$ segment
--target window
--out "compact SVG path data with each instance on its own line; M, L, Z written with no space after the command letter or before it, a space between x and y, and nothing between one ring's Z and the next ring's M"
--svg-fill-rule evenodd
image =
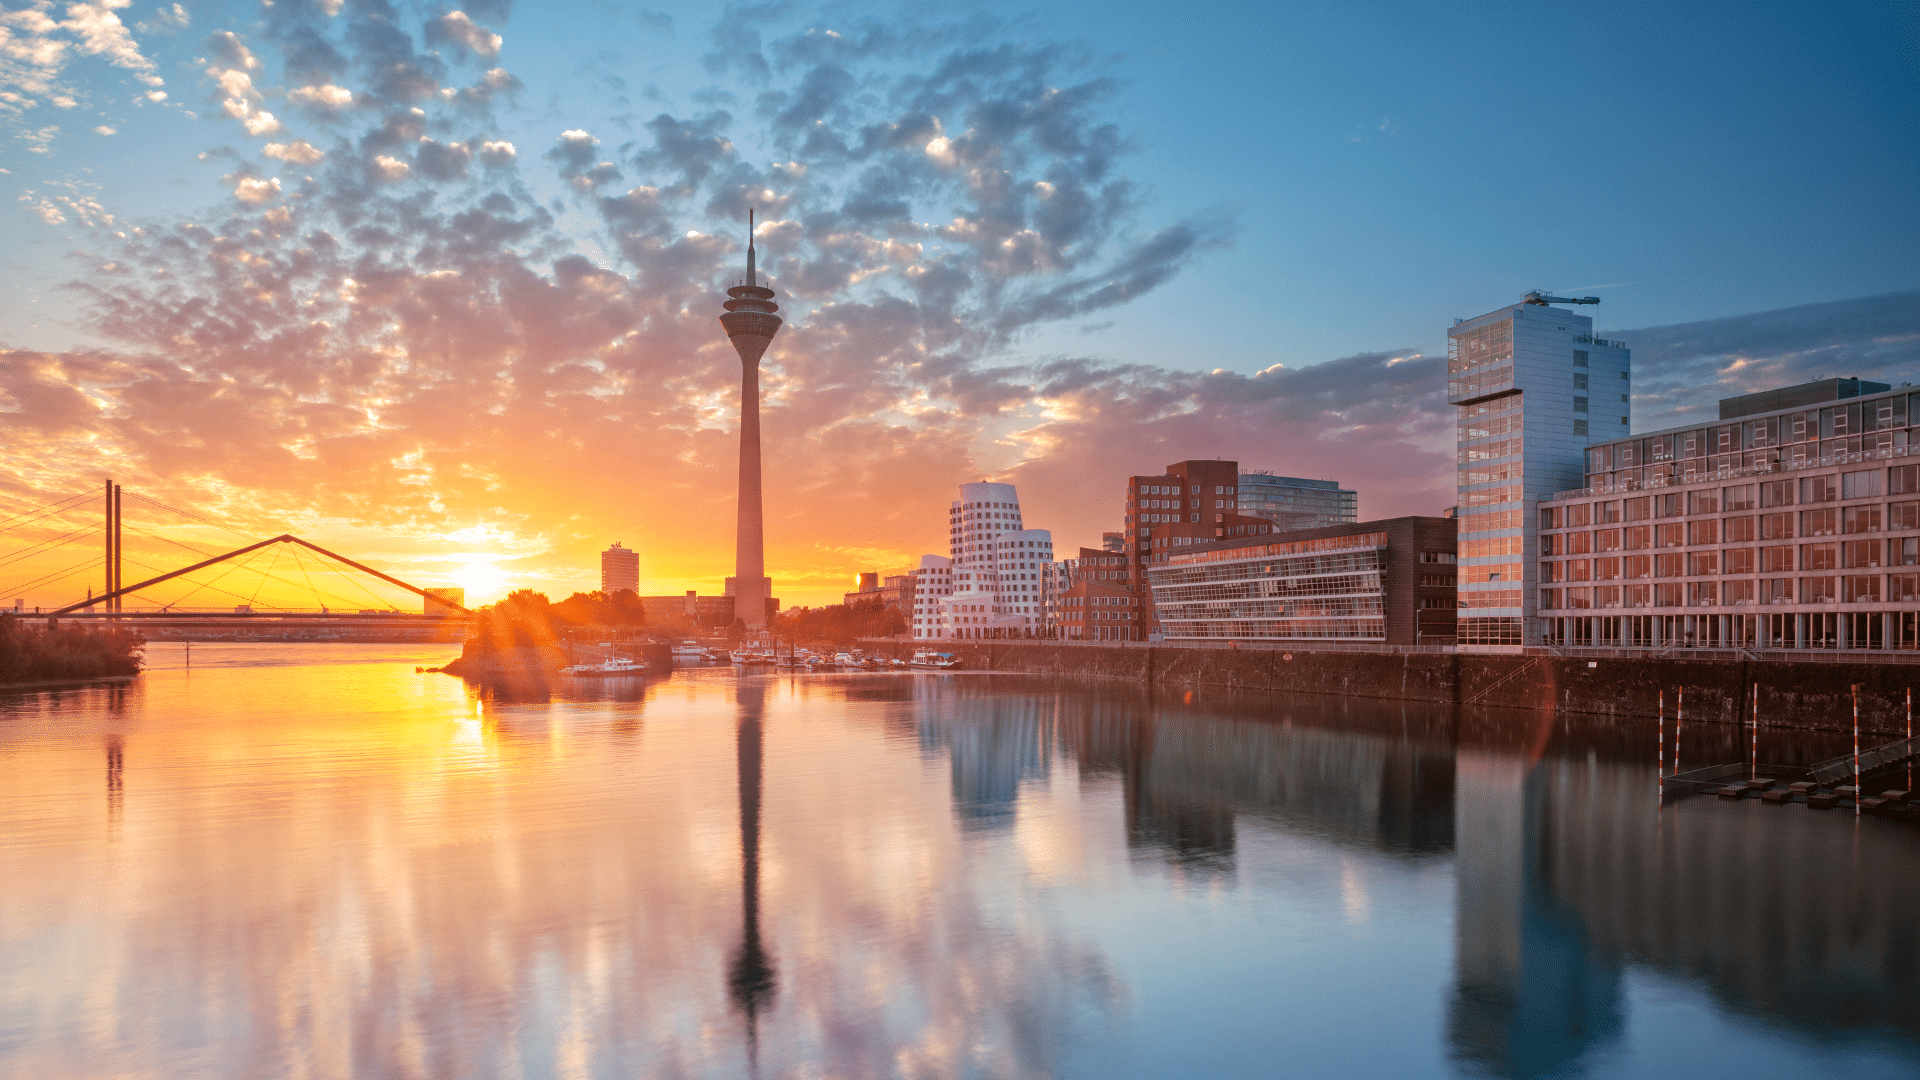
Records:
M1723 519L1724 542L1734 543L1739 542L1751 542L1758 538L1756 518L1748 516Z
M1581 396L1575 396L1573 399L1573 412L1587 412L1589 409L1589 398Z
M1687 523L1687 541L1689 545L1710 544L1719 543L1719 519L1708 518L1703 520L1691 521Z
M1801 602L1807 604L1836 602L1836 579L1833 577L1801 578Z
M1722 591L1723 604L1732 605L1755 604L1756 596L1755 582L1747 580L1723 582Z
M1586 436L1590 434L1589 428L1587 420L1577 419L1573 421L1573 434L1577 436Z
M1834 501L1839 497L1839 478L1835 473L1818 476L1808 477L1800 479L1800 503L1808 503ZM1784 502L1773 505L1788 505Z
M1905 465L1889 468L1888 473L1888 494L1902 494L1920 492L1920 465Z
M1871 505L1844 507L1841 517L1842 532L1850 534L1880 531L1882 508L1877 504Z
M1678 547L1684 544L1684 526L1682 522L1663 523L1655 526L1655 547Z
M1778 579L1767 579L1759 582L1758 601L1763 604L1789 604L1793 602L1793 578L1780 578Z
M1641 497L1625 500L1625 520L1629 521L1646 520L1651 516L1651 497Z
M1626 527L1623 531L1624 537L1624 549L1629 550L1641 550L1649 548L1651 543L1651 528L1647 526Z
M1687 495L1688 505L1687 514L1692 515L1716 513L1720 510L1720 491L1716 489L1705 489L1691 492Z
M1760 505L1764 507L1786 506L1793 504L1793 480L1782 480L1763 483L1759 485L1760 493ZM1803 480L1803 485L1809 481Z
M1651 556L1627 556L1622 559L1610 559L1606 560L1612 567L1623 567L1625 577L1629 579L1643 579L1651 576ZM1604 575L1609 579L1621 576L1619 572Z
M1581 373L1577 373L1573 375L1573 385L1575 389L1584 390L1589 389L1589 378L1587 374Z
M1596 534L1585 532L1565 534L1566 548L1566 553L1575 554L1581 554L1588 553L1590 549L1590 540ZM1607 530L1616 537L1616 545L1612 548L1604 548L1600 550L1617 550L1617 530Z
M1610 500L1593 504L1595 508L1594 524L1600 524L1615 523L1620 521L1620 502L1616 500Z
M1791 546L1761 547L1759 572L1770 573L1791 572L1794 568L1794 550Z
M1844 498L1874 497L1883 494L1882 483L1883 476L1879 469L1851 472L1842 474L1842 489Z
M1803 545L1801 549L1801 570L1830 570L1838 567L1838 545L1832 543ZM1764 551L1786 550L1769 548Z
M1760 515L1760 539L1765 540L1793 538L1794 533L1792 512Z
M1716 551L1693 552L1688 555L1688 575L1693 576L1714 575L1719 573L1720 559L1720 552Z
M1684 587L1681 583L1663 583L1655 586L1654 591L1654 607L1681 607Z
M1881 564L1882 543L1876 539L1863 541L1846 541L1841 543L1841 565L1846 568L1878 568Z
M1714 606L1717 601L1718 582L1695 582L1690 587L1690 606Z
M1656 577L1678 577L1684 575L1684 556L1680 553L1662 553L1654 556L1654 573Z
M1591 560L1580 559L1568 561L1564 565L1566 572L1565 581L1586 581L1591 580Z
M1654 497L1655 509L1655 516L1663 518L1681 516L1683 499L1682 494L1677 492L1659 494Z
M1835 508L1802 512L1801 536L1824 536L1835 535L1838 531L1839 514ZM1788 517L1791 515L1768 515L1771 516Z
M1889 504L1886 525L1889 530L1920 529L1920 502L1903 502Z
M1911 602L1920 601L1920 574L1894 574L1888 576L1886 601L1891 602Z
M1725 511L1751 510L1756 507L1754 484L1723 488L1722 493Z
M1652 588L1648 585L1629 585L1624 587L1625 606L1631 608L1642 608L1651 606L1652 600Z
M1920 565L1920 538L1909 537L1887 541L1887 563L1892 566L1905 566Z

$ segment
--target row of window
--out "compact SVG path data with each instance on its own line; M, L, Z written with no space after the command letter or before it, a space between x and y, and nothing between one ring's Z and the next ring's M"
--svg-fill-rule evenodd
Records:
M1820 510L1700 520L1541 535L1540 555L1573 555L1613 551L1692 546L1912 530L1920 529L1920 501L1885 505L1875 504ZM1464 554L1475 544L1493 544L1498 541L1469 541L1461 545Z
M1678 492L1667 492L1624 499L1541 507L1541 528L1546 529L1573 528L1587 525L1800 505L1920 492L1920 465L1903 465Z
M1540 565L1542 582L1747 574L1920 565L1920 537L1883 541L1875 540L1720 549L1583 559L1543 560Z
M1754 605L1904 602L1920 602L1920 574L1894 574L1890 575L1848 575L1632 585L1547 588L1540 589L1541 610L1605 608L1740 606Z
M1887 397L1765 417L1700 429L1621 441L1588 448L1589 472L1675 460L1709 457L1748 449L1822 440L1905 427L1910 414L1909 399L1920 395L1895 395Z

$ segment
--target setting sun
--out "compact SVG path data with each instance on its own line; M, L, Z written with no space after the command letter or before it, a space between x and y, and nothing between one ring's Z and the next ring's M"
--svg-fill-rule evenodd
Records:
M465 590L468 604L488 603L499 598L507 581L507 575L488 558L476 557L451 575L454 582Z

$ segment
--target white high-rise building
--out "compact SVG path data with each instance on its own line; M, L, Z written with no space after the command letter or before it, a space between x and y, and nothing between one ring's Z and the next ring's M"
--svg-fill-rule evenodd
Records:
M1539 644L1536 531L1532 517L1538 500L1582 485L1588 444L1611 442L1630 434L1630 353L1623 342L1593 338L1591 318L1551 305L1555 303L1597 303L1598 299L1563 300L1534 293L1518 304L1457 323L1449 330L1448 401L1457 406L1457 474L1459 645L1513 647Z
M963 485L950 510L950 557L924 556L916 580L914 637L921 639L1016 639L1048 636L1056 581L1050 531L1024 528L1015 485L982 482Z

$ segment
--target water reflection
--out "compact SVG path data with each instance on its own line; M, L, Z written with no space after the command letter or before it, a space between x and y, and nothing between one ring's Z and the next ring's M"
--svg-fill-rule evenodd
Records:
M519 692L410 671L444 657L261 664L209 649L192 674L163 667L132 689L0 693L0 1075L182 1075L1157 1076L1319 1071L1367 1075L1644 1075L1647 1054L1717 1020L1714 1059L1789 1075L1845 1061L1850 1076L1909 1074L1920 1061L1916 831L1796 809L1700 800L1655 809L1648 727L1333 699L1178 692L950 674L738 677L721 669ZM1702 724L1687 751L1704 761L1741 740ZM1692 1004L1647 1002L1648 977Z
M762 714L765 686L756 682L744 682L735 690L739 713L736 739L740 843L742 932L729 969L728 987L731 1000L746 1018L750 1065L758 1069L758 1015L770 1007L776 992L776 971L762 941L760 926L760 821L762 790Z

